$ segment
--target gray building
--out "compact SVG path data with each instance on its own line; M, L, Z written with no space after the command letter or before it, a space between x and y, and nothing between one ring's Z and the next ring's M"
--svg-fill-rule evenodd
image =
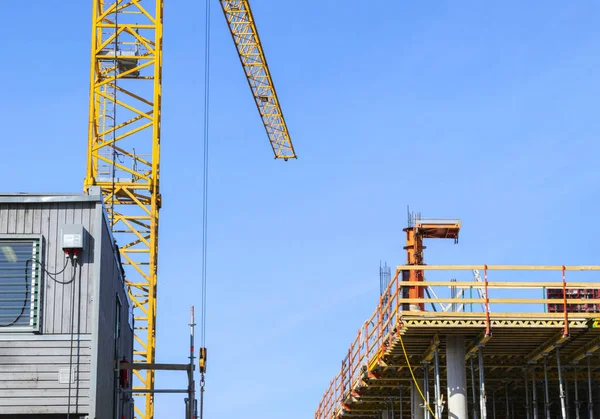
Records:
M113 239L100 195L0 194L0 419L15 418L19 419L66 418L69 410L71 419L87 417L91 419L132 418L133 406L123 388L131 386L131 376L115 373L117 362L132 362L133 344L133 329L130 304L125 287L123 271L118 251Z

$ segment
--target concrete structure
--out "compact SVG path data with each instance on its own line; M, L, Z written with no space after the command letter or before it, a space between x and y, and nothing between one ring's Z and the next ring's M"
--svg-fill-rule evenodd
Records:
M131 419L133 407L125 393L120 391L118 386L129 386L132 380L116 372L116 359L131 361L133 350L133 328L130 305L125 287L123 270L98 189L88 195L0 194L0 418L56 419L65 417L68 410L72 419L83 417ZM71 256L66 257L64 247Z
M600 266L450 265L400 265L384 293L388 298L380 298L372 315L363 323L345 355L339 372L331 382L315 412L315 419L372 419L393 410L397 419L439 418L472 419L477 411L479 418L541 419L598 418L600 392L600 314L592 312L571 310L570 306L581 306L582 300L569 298L569 290L600 289L599 275ZM421 282L429 291L424 298L414 298L403 291L419 281L406 284L404 271L416 270L428 273ZM545 310L554 300L547 299L545 289L563 288L563 312ZM424 401L418 392L417 385L429 401L432 412L424 414ZM425 309L410 311L410 304L423 302ZM410 396L400 397L402 388L412 390ZM600 299L586 299L585 304L600 304ZM481 280L474 277L473 270L481 271ZM528 278L535 274L535 282Z
M467 419L467 386L465 364L466 366L465 353L465 341L463 336L448 335L446 339L446 351L448 404L448 417L452 419Z

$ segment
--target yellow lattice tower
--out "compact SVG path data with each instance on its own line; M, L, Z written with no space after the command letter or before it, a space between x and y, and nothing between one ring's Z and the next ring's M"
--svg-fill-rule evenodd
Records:
M163 0L93 0L92 57L90 75L89 129L88 138L87 169L84 190L94 186L101 187L115 238L120 246L122 260L125 266L129 294L134 306L135 332L134 362L153 363L155 358L158 225L161 202L159 187L162 49ZM136 371L135 390L150 390L154 388L154 371ZM142 394L145 398L144 407L136 406L136 415L144 419L153 417L153 394Z

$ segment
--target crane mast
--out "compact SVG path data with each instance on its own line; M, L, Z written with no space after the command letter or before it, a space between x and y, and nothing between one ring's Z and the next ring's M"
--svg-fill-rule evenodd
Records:
M155 364L157 288L158 232L161 197L159 188L162 69L163 0L92 0L92 29L87 166L84 187L86 193L92 186L101 188L113 235L119 246L125 273L129 296L132 302L135 330L134 362ZM255 101L276 158L287 160L296 156L263 51L248 1L220 1ZM150 419L154 417L154 370L134 370L136 397L144 397L144 406L135 406L137 418Z
M126 277L126 282L133 307L135 329L134 362L155 363L156 328L158 228L161 199L159 187L162 60L163 0L92 0L92 33L87 164L84 191L96 185L101 188L114 238L118 243ZM154 374L153 370L135 371L134 387L145 400L144 406L136 406L136 417L151 419L154 413L153 395L148 391L154 389Z
M250 88L273 150L275 158L287 160L296 156L293 146L264 53L248 0L219 0L226 19Z

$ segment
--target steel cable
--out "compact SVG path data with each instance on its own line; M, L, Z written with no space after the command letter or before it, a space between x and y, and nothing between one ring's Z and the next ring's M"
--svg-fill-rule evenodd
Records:
M207 229L208 217L208 197L209 141L209 121L210 77L210 12L211 8L210 3L211 0L206 0L205 45L205 67L204 90L204 105L203 164L203 193L202 197L203 201L202 248L202 309L201 332L201 346L205 348L206 334L206 310L207 300L206 296L207 292L207 241L208 233Z
M205 57L204 80L204 120L203 143L203 193L202 198L203 202L202 213L203 211L202 232L202 259L201 286L202 290L201 331L201 347L206 348L206 329L207 307L207 258L208 236L208 209L209 143L209 118L210 96L210 30L211 0L206 0L205 21ZM203 419L204 402L205 373L203 369L201 372L199 418Z

